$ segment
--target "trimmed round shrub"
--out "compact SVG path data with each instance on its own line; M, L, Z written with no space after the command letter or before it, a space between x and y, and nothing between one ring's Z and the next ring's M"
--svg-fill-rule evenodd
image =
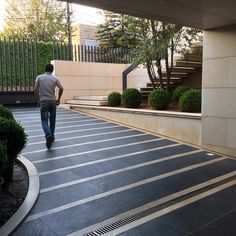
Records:
M121 94L118 92L113 92L109 94L108 97L108 105L112 107L120 106L121 104Z
M189 90L192 89L190 86L184 85L182 86L180 86L175 89L173 93L173 100L177 102L178 103L182 95Z
M3 177L3 175L7 162L8 159L7 154L7 149L6 142L0 141L0 176Z
M183 94L179 101L179 105L182 112L201 112L201 92L197 90L191 89Z
M138 92L140 91L134 88L130 88L128 89L127 89L123 92L122 97L122 103L125 107L130 108L135 108L139 107L142 101L142 97L140 92Z
M14 119L12 112L7 108L1 105L0 106L0 117L2 117L8 119Z
M24 147L26 143L27 139L27 137L22 126L14 120L12 119L0 118L0 141L6 141L7 148L7 152L8 158L12 160L16 159L17 156Z
M170 102L170 97L165 90L161 89L156 89L158 90L154 90L149 94L148 98L148 102L151 107L155 109L162 110L163 110L167 109Z

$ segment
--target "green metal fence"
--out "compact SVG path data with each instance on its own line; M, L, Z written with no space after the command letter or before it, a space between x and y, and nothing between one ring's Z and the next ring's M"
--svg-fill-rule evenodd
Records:
M44 65L53 60L65 60L87 62L114 63L130 63L131 59L127 49L123 48L113 49L111 48L107 49L98 47L94 47L82 45L69 45L65 43L43 42L35 40L23 39L8 39L4 38L0 40L0 92L32 92L33 90L35 79L38 75L44 73Z

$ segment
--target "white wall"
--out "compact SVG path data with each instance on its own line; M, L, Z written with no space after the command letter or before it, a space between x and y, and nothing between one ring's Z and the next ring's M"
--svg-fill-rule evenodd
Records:
M63 92L62 103L67 99L71 99L75 96L94 95L107 95L113 91L117 91L122 92L122 72L130 65L126 64L118 64L82 62L60 61L53 61L54 66L55 70L54 71L55 75L59 78L64 88L64 94ZM145 69L139 68L130 73L128 76L128 88L134 87L136 88L146 84L144 83L149 81Z
M236 26L230 26L232 27L223 28L205 32L204 35L203 58L203 63L202 106L202 146L236 157L236 104L235 106L236 98Z

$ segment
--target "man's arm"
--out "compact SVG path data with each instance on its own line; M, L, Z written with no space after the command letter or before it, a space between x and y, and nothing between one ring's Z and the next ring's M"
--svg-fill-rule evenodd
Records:
M60 100L63 93L63 87L59 81L58 80L57 86L59 89L57 103L57 105L60 105Z
M37 79L34 87L34 92L37 104L38 102L39 104L39 83Z

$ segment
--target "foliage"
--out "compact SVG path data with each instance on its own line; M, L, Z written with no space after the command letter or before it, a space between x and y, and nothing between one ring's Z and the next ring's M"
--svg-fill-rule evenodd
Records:
M14 119L12 112L7 108L1 105L0 106L0 117L8 119Z
M66 4L60 1L54 0L8 0L6 3L5 27L3 33L4 36L9 37L27 37L33 39L48 41L59 40L64 40L66 36L67 28L67 11Z
M188 47L191 43L194 38L195 40L198 30L184 27L177 25L151 20L145 20L137 19L133 21L133 27L136 31L136 32L142 40L139 41L139 45L133 51L135 64L138 65L143 64L147 71L151 82L154 88L156 88L159 81L159 83L161 88L166 90L169 94L170 90L170 79L173 67L173 57L175 53L180 53L182 49ZM166 77L166 88L164 85L163 78ZM129 26L132 27L132 24Z
M189 90L182 95L179 101L179 105L182 112L201 112L201 92L197 90L192 89L190 90Z
M99 26L98 35L101 45L108 47L126 46L131 50L133 61L135 65L143 65L147 70L148 75L154 89L157 88L158 81L161 88L166 89L169 94L170 90L170 78L173 67L173 57L174 53L180 53L191 45L191 43L197 36L199 30L163 22L134 17L125 15L121 15L108 12L105 19L105 23ZM166 77L167 81L166 88L164 86L163 77ZM165 68L166 74L163 73L163 66Z
M109 94L108 97L108 105L112 107L115 107L120 105L121 103L121 94L118 92L113 92Z
M131 31L128 30L129 18L129 16L123 14L119 14L109 11L105 11L105 22L102 24L98 25L97 30L97 38L101 46L105 48L111 47L112 48L119 48L117 47L129 48L134 47L137 43L138 40L135 33Z
M122 95L122 103L125 107L130 108L135 108L139 107L142 101L141 93L137 89L133 88L129 88L125 90Z
M191 87L186 85L181 85L183 86L179 86L174 90L173 95L173 100L177 102L178 104L179 100L183 94L187 91L191 89Z
M158 90L154 90L149 94L148 99L148 101L149 105L156 109L160 110L164 110L167 109L170 102L170 97L166 91L162 89L156 89Z
M0 118L0 141L6 141L7 147L7 154L9 159L14 160L20 152L24 147L26 143L27 139L27 137L22 126L13 119L10 119Z
M58 59L69 60L69 49L67 44L57 43L38 41L29 41L22 39L12 40L0 39L0 51L12 52L10 53L0 53L0 60L2 63L2 69L1 84L9 86L9 82L12 74L12 81L13 86L15 85L25 87L23 86L33 85L34 82L37 75L44 73L45 68L44 68L46 64L50 63L50 61L54 59ZM52 54L54 49L54 55Z
M2 178L6 165L8 160L7 153L7 149L6 142L0 141L0 175Z

